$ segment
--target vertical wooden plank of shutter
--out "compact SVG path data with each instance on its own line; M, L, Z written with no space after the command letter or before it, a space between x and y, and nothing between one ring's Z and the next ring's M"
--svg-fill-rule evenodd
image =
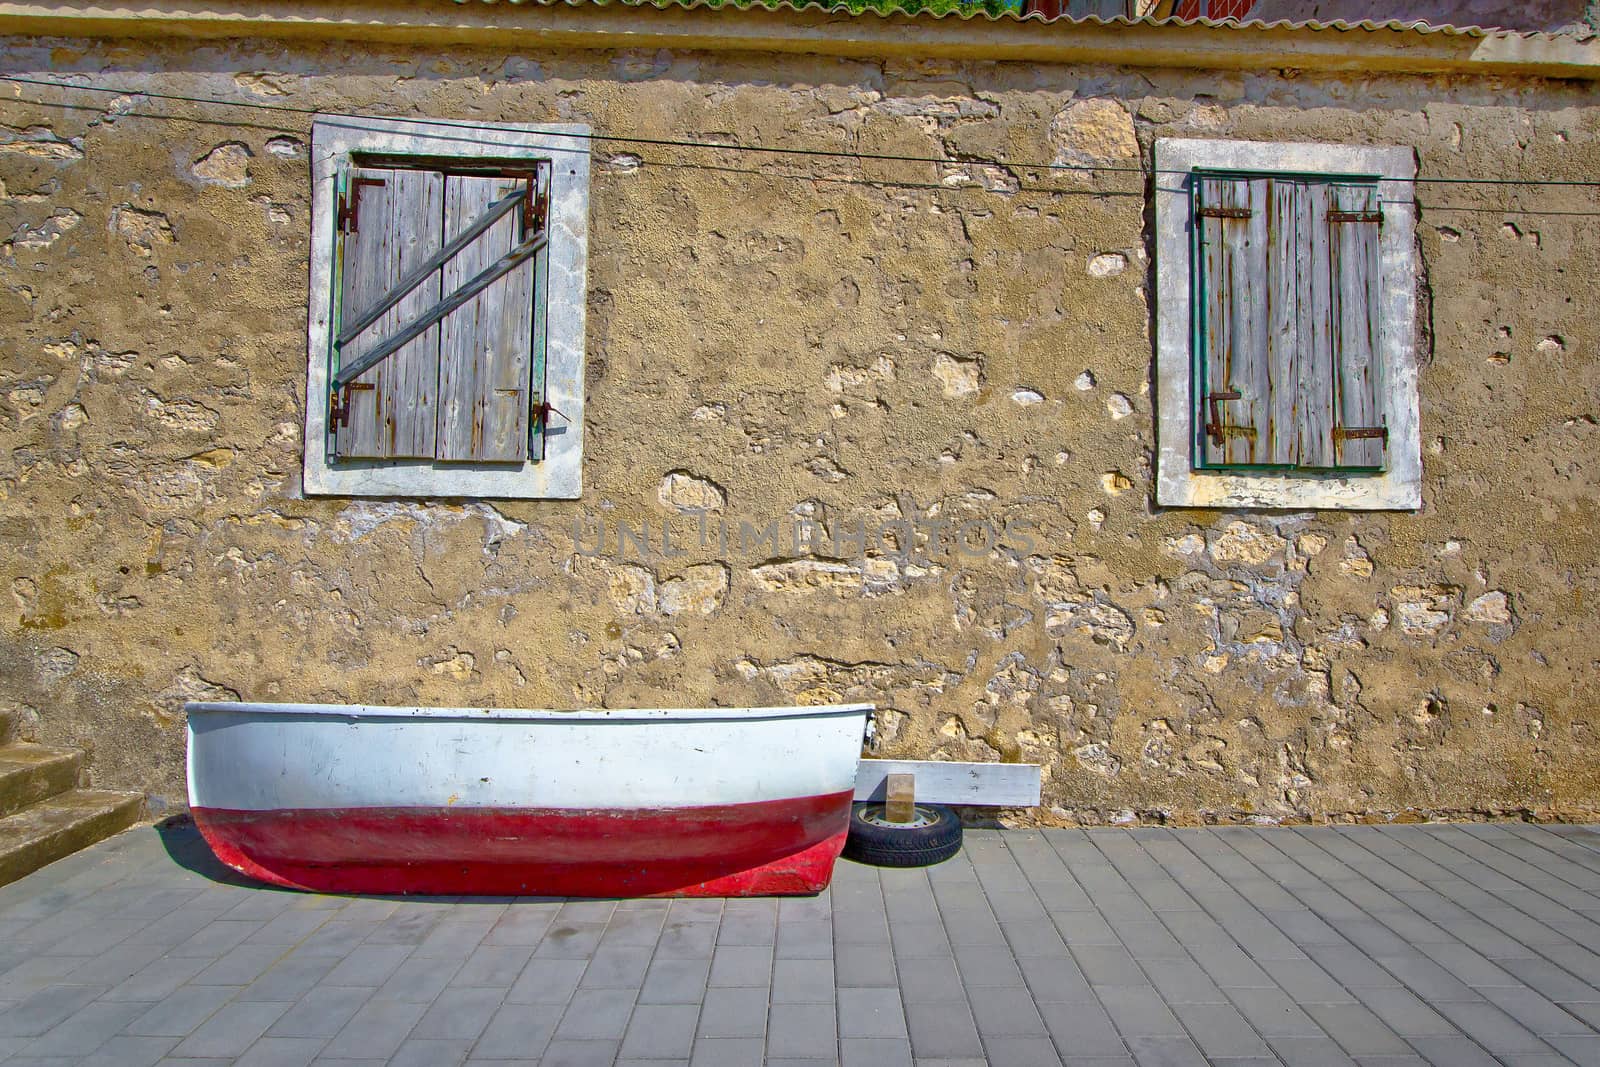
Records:
M384 184L362 186L356 230L344 236L341 319L351 322L380 299L407 273L442 247L442 176L434 172L360 168L351 173L352 193L359 178L376 179ZM350 393L351 411L348 426L337 431L340 458L432 458L434 450L438 377L438 327L430 329L357 378ZM341 360L347 364L401 329L441 298L437 274L420 285L342 349Z
M1225 465L1260 464L1270 389L1267 367L1267 306L1260 288L1266 265L1266 229L1258 194L1261 183L1229 178L1201 178L1201 207L1250 211L1249 217L1200 216L1203 238L1202 256L1205 364L1197 415L1202 426L1210 422L1213 406L1220 420L1221 441L1203 431L1203 456L1207 463ZM1211 399L1213 394L1239 393L1238 399Z
M1298 226L1301 253L1299 319L1300 347L1299 384L1297 414L1300 466L1326 469L1337 465L1332 434L1335 422L1335 358L1333 344L1328 208L1328 185L1319 181L1299 185Z
M1379 223L1365 220L1335 222L1328 225L1331 293L1330 329L1334 369L1335 412L1334 465L1342 467L1382 467L1385 444L1381 438L1344 437L1343 430L1380 427L1385 419L1380 402L1378 344ZM1342 213L1376 216L1380 209L1377 191L1373 186L1331 185L1329 209Z
M525 262L445 318L442 324L437 456L441 461L521 462L527 459L534 262ZM502 178L449 175L445 184L445 240L465 229L495 201L515 187L526 187L526 181ZM515 247L521 239L520 212L511 212L443 267L443 291L449 294Z
M1287 466L1297 463L1296 408L1301 339L1298 331L1297 300L1297 280L1300 273L1296 210L1299 183L1278 178L1265 181L1258 197L1264 206L1267 248L1264 273L1265 314L1267 334L1265 365L1267 369L1268 408L1261 455L1264 463Z

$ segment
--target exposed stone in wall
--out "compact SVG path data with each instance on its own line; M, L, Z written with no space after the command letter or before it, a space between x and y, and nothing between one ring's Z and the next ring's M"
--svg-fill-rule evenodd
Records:
M212 149L194 163L190 169L192 174L203 182L233 188L242 188L250 183L249 162L252 154L248 146L238 142L227 142Z

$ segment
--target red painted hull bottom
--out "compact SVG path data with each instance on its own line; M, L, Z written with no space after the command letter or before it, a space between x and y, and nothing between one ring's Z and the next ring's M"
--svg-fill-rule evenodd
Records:
M191 812L203 835L222 863L252 878L288 888L337 893L589 897L813 895L827 886L847 833L852 792L831 795L709 807L639 810L503 809L461 807L304 809L249 811L196 807Z

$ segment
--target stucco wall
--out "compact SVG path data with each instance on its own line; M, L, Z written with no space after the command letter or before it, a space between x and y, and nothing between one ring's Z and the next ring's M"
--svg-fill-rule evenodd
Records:
M581 503L417 503L306 499L299 493L309 205L305 115L13 86L0 101L0 282L0 568L13 608L0 616L0 702L21 707L30 737L90 748L94 780L181 805L185 697L576 707L871 699L879 704L883 755L1042 762L1048 820L1600 811L1593 609L1600 586L1592 294L1598 276L1593 191L1428 185L1419 189L1424 506L1417 515L1156 510L1152 503L1150 225L1145 180L1136 174L1051 172L1019 164L1052 160L1134 165L1161 134L1415 145L1424 175L1591 177L1600 169L1600 111L1589 88L1552 83L1256 75L631 53L505 54L386 49L126 45L12 40L8 69L82 73L84 83L277 105L484 120L582 121L616 134L964 158L960 165L776 156L603 142L596 145L589 289L588 441ZM814 558L739 534L802 515L839 536ZM857 530L922 519L916 557L860 549ZM958 522L1013 532L973 554L947 547ZM649 527L649 556L619 559L617 526ZM929 548L930 515L945 520L946 549ZM703 543L691 507L710 507Z

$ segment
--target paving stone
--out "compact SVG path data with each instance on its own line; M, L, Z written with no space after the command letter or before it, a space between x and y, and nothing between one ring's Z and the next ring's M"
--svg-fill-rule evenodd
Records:
M907 1017L898 988L840 989L837 1000L839 1033L840 1037L883 1038L907 1037Z
M759 1038L733 1039L709 1039L701 1038L696 1041L690 1063L692 1067L763 1067L765 1056L765 1042Z
M1152 986L1099 986L1094 990L1118 1031L1125 1038L1136 1036L1161 1037L1182 1035L1185 1030Z
M471 1041L479 1037L505 999L504 987L484 988L446 988L429 1006L410 1033L412 1038Z
M0 1037L20 1037L37 1038L97 999L109 990L104 987L81 985L50 985L18 1001L0 1014Z
M976 1025L988 1046L991 1038L1019 1036L1042 1037L1048 1033L1033 999L1021 991L1004 987L981 987L968 989L968 998Z
M1333 1039L1325 1036L1297 1036L1293 1037L1272 1037L1267 1041L1285 1067L1349 1067L1356 1062L1343 1051Z
M238 990L228 987L210 986L206 987L188 987L158 1003L126 1027L124 1032L138 1036L159 1036L186 1037L234 996Z
M1025 983L1015 958L1008 948L990 948L979 946L961 946L956 950L955 959L964 985L968 987L994 986L1016 988L1024 987Z
M640 1003L663 1004L701 1004L707 988L710 959L665 959L658 956L647 970L639 998ZM832 982L830 976L829 987L831 997Z
M222 1057L239 1057L288 1010L289 1006L278 1002L237 1002L224 1005L203 1024L171 1051L174 1058Z
M855 987L885 987L897 985L897 969L893 955L887 944L841 944L836 944L834 956L836 979L840 988Z
M142 1037L126 1035L118 1035L112 1037L91 1054L78 1060L78 1067L149 1067L161 1061L180 1039L172 1037ZM0 1044L0 1059L4 1059L4 1046Z
M326 1046L321 1055L326 1058L387 1058L395 1052L426 1009L426 1005L397 1001L368 1000Z
M534 954L530 946L501 946L483 944L475 948L448 983L456 987L488 987L505 988L514 983Z
M715 947L718 928L717 923L700 921L684 922L675 920L671 911L656 946L655 957L659 959L666 958L709 959Z
M587 989L580 988L569 1003L556 1030L556 1037L565 1040L621 1040L637 997L637 990Z
M828 919L814 920L780 920L777 930L777 959L831 959L834 951L833 922Z
M536 958L530 960L511 986L506 997L508 1003L567 1004L576 990L588 965L588 961L581 959Z
M235 1062L235 1067L305 1067L315 1060L319 1052L328 1042L323 1038L277 1038L268 1036L260 1039L241 1057ZM459 1064L460 1060L450 1061L438 1061L444 1067L450 1067L451 1062Z
M698 1026L698 1036L702 1038L747 1038L764 1037L768 1011L768 994L766 989L738 988L719 988L706 990Z
M372 996L373 990L363 987L343 987L320 985L311 990L277 1019L267 1033L273 1037L321 1038L325 1041L336 1035Z
M772 1004L795 1003L817 1003L834 1004L836 991L833 959L779 959L775 961L773 968L771 998ZM949 976L954 979L954 964L944 960L949 967ZM903 982L909 981L914 971L902 977ZM957 996L961 995L958 981L954 987Z
M699 1012L699 1004L667 1005L640 1004L634 1008L622 1042L621 1055L625 1057L687 1059L691 1054Z
M1128 1045L1135 1062L1142 1067L1211 1067L1205 1057L1189 1038L1174 1036L1146 1036L1129 1038Z
M88 1004L24 1047L21 1054L34 1057L55 1056L86 1056L97 1051L128 1023L148 1009L144 1004L133 1002L96 1001Z
M612 1067L617 1055L618 1042L601 1040L558 1040L551 1042L540 1062L540 1067Z
M402 963L374 994L375 999L430 1003L447 987L461 965L459 961L449 958L418 957L414 954Z
M912 1049L909 1039L889 1039L845 1038L840 1041L840 1067L912 1067Z
M1052 1041L1048 1037L1026 1036L985 1037L986 1050L992 1063L1009 1065L1009 1067L1059 1067L1062 1061Z
M767 1031L768 1058L781 1057L800 1059L821 1058L831 1062L837 1058L838 1028L834 1004L773 1004L770 1010Z
M1332 1037L1352 1056L1362 1057L1404 1056L1410 1053L1409 1044L1362 1004L1306 1004L1306 1010L1326 1034Z
M404 1041L388 1062L387 1067L457 1067L465 1061L474 1043L470 1040L454 1039L420 1039L413 1036Z
M963 1000L955 1002L907 1002L904 1007L909 1040L918 1063L929 1058L949 1058L983 1057L983 1048L969 1005ZM858 1035L842 1032L841 1041ZM840 991L843 995L856 991Z
M1203 1052L1214 1060L1219 1057L1271 1057L1271 1051L1249 1023L1231 1005L1207 1003L1175 1004L1172 1009L1189 1035Z
M708 984L712 987L765 987L770 985L772 978L774 949L770 945L738 945L718 944L712 957Z
M508 1004L498 1010L474 1046L471 1059L496 1060L526 1059L536 1061L550 1041L564 1009L563 1005L543 1004Z

